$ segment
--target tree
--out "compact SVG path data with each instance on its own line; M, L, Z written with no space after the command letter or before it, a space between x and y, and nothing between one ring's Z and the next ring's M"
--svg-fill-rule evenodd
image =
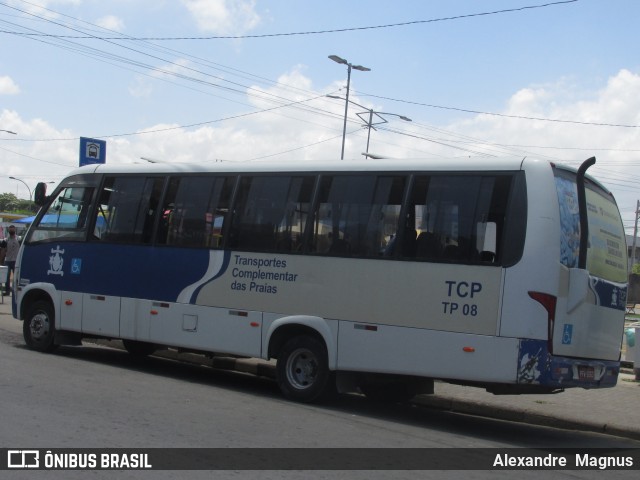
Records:
M0 212L13 213L20 213L30 215L37 212L38 208L33 201L18 199L13 193L2 193L0 196Z
M2 193L0 196L0 211L6 212L10 212L17 209L20 205L20 201L14 194L10 193Z

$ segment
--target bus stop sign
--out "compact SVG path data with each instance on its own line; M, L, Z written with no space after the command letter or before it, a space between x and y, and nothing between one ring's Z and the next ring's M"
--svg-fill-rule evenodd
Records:
M79 166L83 166L93 164L102 164L106 163L106 141L91 138L81 137L80 140Z

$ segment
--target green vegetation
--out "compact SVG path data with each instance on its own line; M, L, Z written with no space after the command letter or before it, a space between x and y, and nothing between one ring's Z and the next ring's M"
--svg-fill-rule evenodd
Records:
M0 193L0 212L13 213L19 214L32 215L37 212L38 208L31 200L24 200L18 199L13 193Z

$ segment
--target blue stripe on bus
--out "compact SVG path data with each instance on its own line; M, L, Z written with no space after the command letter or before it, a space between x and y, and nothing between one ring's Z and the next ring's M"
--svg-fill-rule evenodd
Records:
M29 246L29 254L22 259L20 275L22 282L35 283L39 282L54 283L57 290L164 301L176 302L181 291L203 278L209 266L210 250L181 248L102 244L98 249L94 243L56 242ZM72 272L72 265L76 265L76 269ZM77 268L81 264L81 270Z
M199 286L197 288L191 297L190 303L195 303L198 296L203 287L212 282L223 275L227 270L230 263L231 253L230 251L224 251L224 256L223 263L219 271L210 279L204 282Z

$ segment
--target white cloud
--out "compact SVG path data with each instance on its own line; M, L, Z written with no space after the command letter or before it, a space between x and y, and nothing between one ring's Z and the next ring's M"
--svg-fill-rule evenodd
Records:
M35 142L24 141L35 138L73 138L74 136L70 131L57 129L46 121L38 118L27 120L23 119L15 110L0 110L0 127L17 133L14 135L5 135L1 144L3 160L3 173L0 177L0 192L10 192L15 193L21 198L27 198L28 194L23 185L8 178L14 176L26 182L32 191L37 182L60 181L64 175L77 165L78 151L78 141Z
M113 15L107 15L97 20L96 23L98 26L114 31L122 32L125 28L124 21L120 18Z
M74 5L80 5L83 0L30 0L28 3L20 0L10 0L9 3L15 5L28 12L50 18L55 18L59 15L47 9L54 9L59 6Z
M447 125L439 125L437 130L426 125L429 109L416 112L400 112L413 118L414 122L404 122L390 118L389 129L409 133L403 136L380 128L371 132L371 152L393 158L474 155L471 151L480 151L497 156L517 155L537 156L575 165L594 154L599 161L589 171L613 191L625 216L625 223L629 223L640 193L640 174L634 173L640 163L640 128L610 127L523 119L489 115L460 113L461 120ZM212 162L217 160L242 161L261 158L280 160L339 159L344 102L321 98L292 107L283 107L189 129L181 128L177 125L149 125L144 131L165 130L156 133L108 139L108 163L128 163L146 157L172 162ZM569 79L561 79L554 83L524 87L505 99L504 108L496 113L505 115L616 124L640 125L640 73L622 70L615 74L598 90L585 90ZM7 175L28 175L44 166L61 175L67 173L77 158L78 140L66 142L3 142L1 147L69 167L52 166L4 152ZM278 86L268 88L255 86L248 92L247 100L257 110L273 108L278 96L292 102L308 99L308 91L334 92L334 85L316 86L298 65L280 76ZM14 112L0 111L0 125L5 129L18 132L21 138L77 138L79 133L62 131L42 120L23 120ZM345 158L362 159L361 153L366 148L367 130L358 127L355 115L357 107L351 106L346 141ZM131 88L131 93L144 96L152 92L141 76ZM396 111L397 105L384 102L371 108ZM352 100L367 107L369 100L352 95ZM240 113L252 113L252 108L244 108ZM447 147L440 143L455 146L459 149ZM217 120L213 112L210 120Z
M439 135L437 140L474 151L482 151L496 156L516 155L540 157L575 166L593 155L598 159L596 164L588 172L606 185L613 193L623 214L625 225L631 225L636 202L640 195L640 175L636 173L640 159L640 74L624 69L609 78L605 86L595 91L585 91L564 78L553 84L522 89L511 96L504 111L495 113L508 115L626 126L606 126L512 118L489 115L477 115L445 127L446 131L468 136L480 141L465 143L461 138ZM442 147L436 151L440 154L451 154L456 151ZM453 155L470 154L462 150Z
M255 10L255 0L181 0L194 18L200 30L221 35L240 35L255 28L261 21L259 14Z
M14 95L20 93L20 89L18 85L14 82L12 78L8 76L0 76L0 95Z
M261 108L269 108L273 106L273 97L285 97L292 102L308 99L308 92L313 90L312 81L302 73L303 66L297 65L290 71L277 78L277 86L268 89L255 85L249 89L249 99L254 106Z
M596 150L601 149L619 149L632 138L637 146L640 133L640 128L578 124L570 121L599 124L640 126L640 75L622 69L609 79L606 85L598 91L580 91L578 87L563 80L540 87L522 89L511 97L504 112L495 112L514 116L552 119L560 122L523 119L484 115L478 115L471 119L452 125L448 129L457 131L496 143L561 147L573 147ZM545 149L548 154L567 159L582 155L574 150L568 152L560 148L556 150ZM609 152L604 155L608 158L621 156L620 152Z

